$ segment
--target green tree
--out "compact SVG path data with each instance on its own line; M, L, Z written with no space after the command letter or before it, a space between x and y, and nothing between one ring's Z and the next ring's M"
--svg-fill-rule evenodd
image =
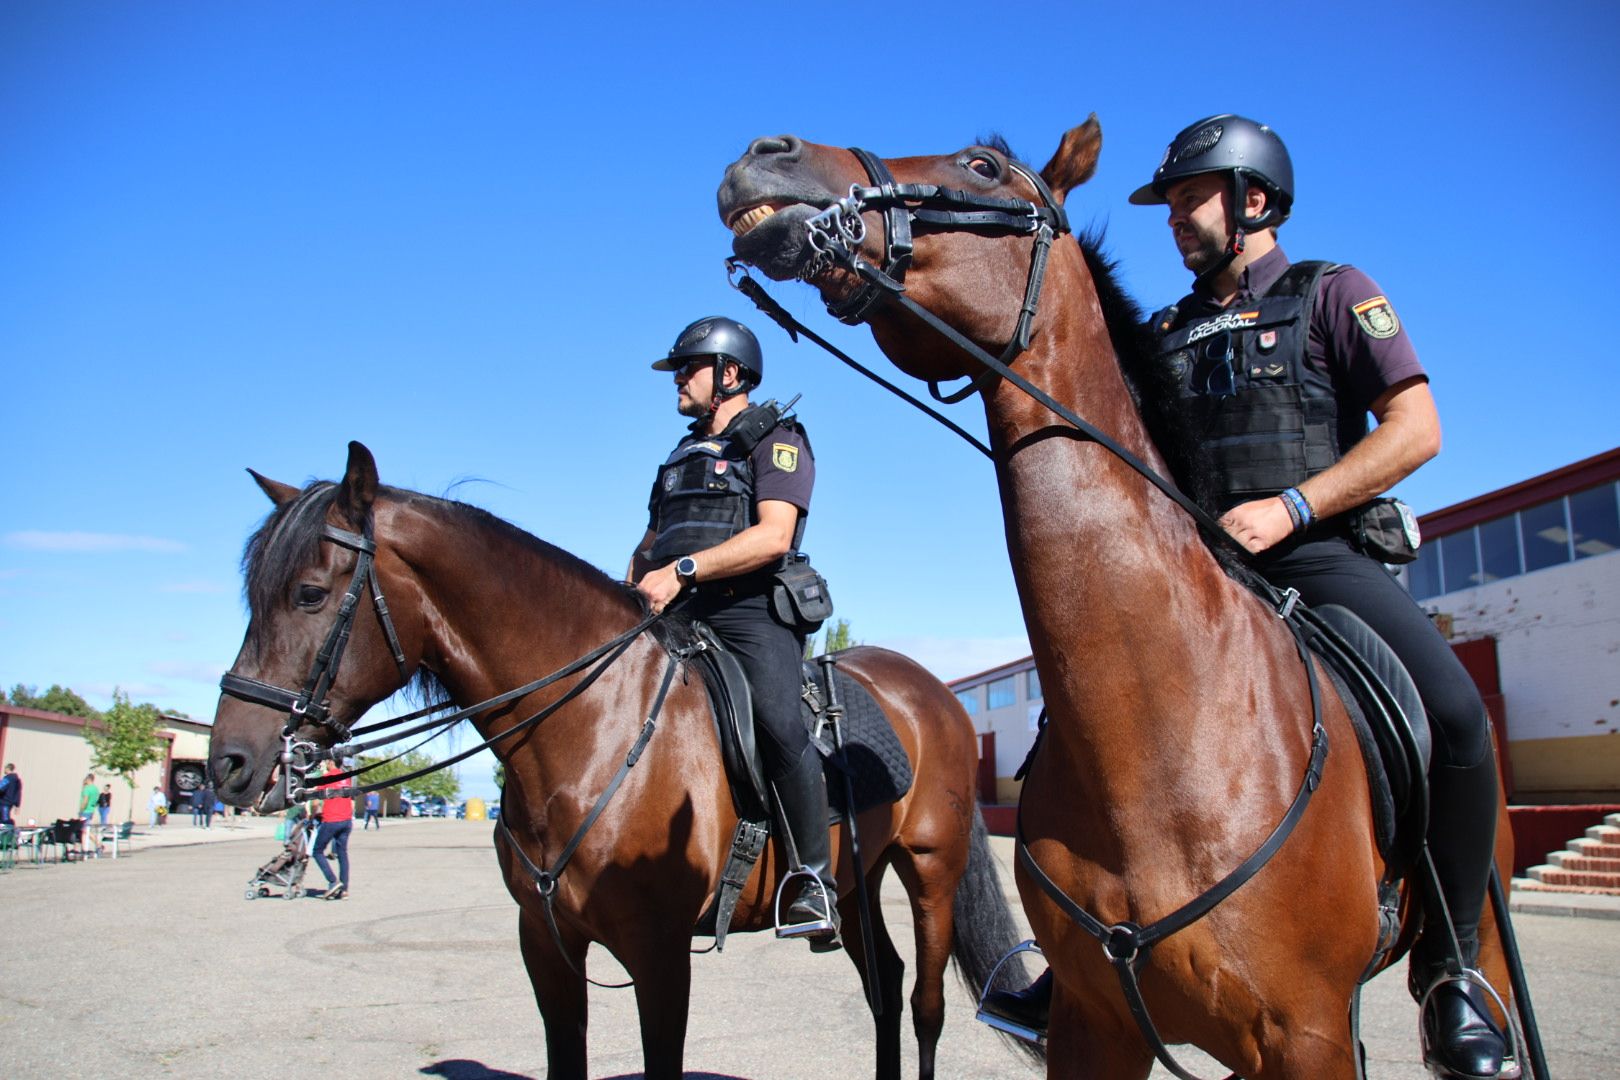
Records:
M506 768L505 763L497 759L493 774L495 783L498 791L504 792L504 786L506 774Z
M164 752L157 735L161 714L155 706L148 704L133 705L126 694L115 687L112 706L101 717L102 727L84 726L84 736L91 748L91 768L111 771L123 778L130 791L130 809L126 820L132 820L135 790L135 773L144 766L162 759Z
M819 646L815 638L811 637L806 644L806 659L810 659L819 653L831 653L850 648L860 643L853 638L850 632L850 622L846 619L839 619L826 627Z
M357 779L357 783L370 784L383 783L433 765L433 760L424 753L413 751L396 760L388 761L382 756L363 756L358 759L361 768L377 767ZM459 780L452 769L442 769L408 781L404 786L412 795L443 798L448 802L455 800L460 790Z
M21 707L39 709L92 720L101 715L79 695L70 689L54 684L43 694L39 694L36 687L17 684L11 689L9 697L10 703Z

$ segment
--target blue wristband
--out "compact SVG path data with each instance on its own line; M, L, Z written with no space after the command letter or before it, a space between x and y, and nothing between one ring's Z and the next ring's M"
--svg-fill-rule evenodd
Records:
M1281 497L1289 509L1291 517L1294 521L1296 532L1308 527L1314 519L1314 512L1308 501L1296 487L1291 487L1281 492Z

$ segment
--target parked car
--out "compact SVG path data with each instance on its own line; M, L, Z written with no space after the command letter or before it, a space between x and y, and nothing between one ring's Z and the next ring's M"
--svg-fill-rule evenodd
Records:
M487 805L486 810L487 816L489 820L494 821L499 819L501 811L501 804L497 801L492 801Z

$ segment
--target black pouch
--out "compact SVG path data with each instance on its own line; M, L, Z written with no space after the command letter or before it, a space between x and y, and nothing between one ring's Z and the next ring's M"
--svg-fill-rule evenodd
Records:
M771 604L774 615L780 622L802 636L813 635L833 612L833 605L825 581L809 563L801 558L793 558L780 570L776 572L771 593Z
M1402 565L1416 560L1421 541L1419 525L1410 507L1401 500L1394 498L1379 498L1350 513L1349 521L1352 538L1363 553L1385 564Z

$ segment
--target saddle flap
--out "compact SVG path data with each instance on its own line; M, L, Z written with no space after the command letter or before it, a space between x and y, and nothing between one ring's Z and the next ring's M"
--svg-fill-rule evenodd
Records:
M1357 615L1340 605L1324 605L1314 609L1361 657L1391 696L1394 705L1416 744L1425 772L1431 760L1432 740L1421 698L1410 674L1390 646Z
M751 693L745 673L736 657L725 648L708 625L694 619L692 628L705 647L696 654L697 665L708 690L726 772L733 782L731 786L736 810L741 817L764 818L768 812L763 766L756 742Z

